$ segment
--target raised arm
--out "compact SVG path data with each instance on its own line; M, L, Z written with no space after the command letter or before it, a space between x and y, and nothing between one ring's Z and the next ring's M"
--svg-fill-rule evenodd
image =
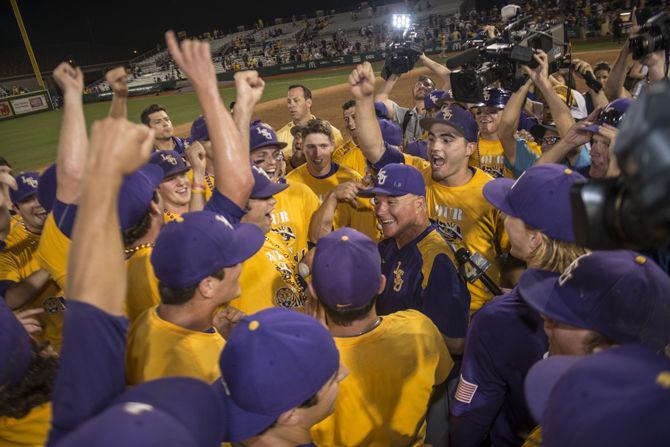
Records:
M86 158L88 141L87 137L82 98L84 85L84 77L80 68L74 68L69 64L63 61L55 70L53 74L54 79L63 92L63 105L64 111L58 145L58 152L56 162L57 168L57 188L56 199L66 204L74 203L79 196L86 163Z
M257 72L249 70L236 73L234 77L236 89L236 99L234 107L234 120L242 138L242 147L246 148L246 157L248 160L249 154L250 124L255 105L260 101L264 88L264 81L259 77Z
M595 77L592 67L588 62L577 59L573 61L575 64L575 73L584 80L588 88L592 99L594 108L603 108L608 104L608 100L604 92L604 89L602 85Z
M503 147L506 158L509 160L510 164L514 165L516 154L516 143L515 134L528 92L532 83L529 78L526 83L515 92L511 96L503 110L500 124L498 128L498 135Z
M555 123L560 136L565 135L570 128L575 123L569 108L553 89L553 87L548 75L548 61L546 53L538 49L534 57L539 64L534 70L524 65L524 69L536 86L539 89L551 111L552 117Z
M620 97L629 97L632 95L624 88L624 84L626 76L626 69L628 57L630 53L629 45L629 41L627 40L621 49L613 65L606 83L604 87L604 92L608 100L612 101Z
M441 88L446 91L451 89L451 83L450 79L451 71L446 66L439 63L431 59L423 53L419 58L419 60L424 66L428 68L437 76L443 81L442 87Z
M368 161L372 163L378 162L385 152L385 148L380 128L375 114L374 103L375 76L372 66L368 61L355 67L349 77L349 83L351 91L356 100L356 117L357 133L359 137L359 145Z
M196 141L184 150L193 172L193 181L191 187L191 197L189 205L189 211L202 211L205 206L205 187L206 155L204 146Z
M353 181L349 181L340 184L328 194L321 205L314 213L311 220L309 230L309 241L315 243L321 238L330 233L333 229L337 207L340 202L347 203L355 209L357 208L357 193L365 187L361 184Z
M105 78L113 92L112 101L108 116L114 118L127 118L127 105L128 89L127 74L124 67L117 67L106 73Z
M211 57L209 44L205 42L185 40L179 44L173 31L167 31L166 40L170 54L181 71L186 74L193 86L203 111L212 145L214 161L214 171L216 186L219 192L242 208L246 207L249 195L253 186L253 178L249 161L249 147L244 145L242 137L232 117L225 107L219 94L217 81Z
M544 152L535 164L556 163L561 163L567 158L573 165L578 157L582 145L590 141L592 134L583 130L586 127L592 124L592 120L596 116L600 109L596 109L586 120L574 124L562 138L557 142L553 146L550 150Z
M391 115L393 114L394 107L394 103L390 100L389 96L395 85L400 78L400 75L392 74L383 82L382 87L373 100L378 101L384 103L384 104ZM374 77L373 79L373 87L374 85Z
M69 260L68 299L82 301L97 307L111 315L124 316L127 282L127 275L123 252L117 204L119 192L124 175L132 173L148 160L153 143L153 130L121 119L106 118L93 124L84 187L73 231Z

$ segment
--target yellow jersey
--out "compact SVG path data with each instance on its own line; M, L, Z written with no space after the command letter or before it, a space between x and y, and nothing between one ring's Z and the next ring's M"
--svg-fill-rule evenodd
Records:
M40 235L29 232L23 224L17 224L10 232L5 240L6 247L0 254L0 281L10 281L14 283L18 283L40 269L39 265L35 256L40 239ZM36 308L43 308L45 312L35 316L44 329L36 337L41 341L48 341L58 351L62 342L62 330L64 318L65 303L62 297L61 288L50 278L45 285L44 289L34 301L16 310L24 310Z
M426 430L425 416L434 387L446 380L454 364L440 333L431 320L416 310L407 310L394 313L383 317L378 327L367 333L354 337L334 337L342 363L350 371L347 379L341 382L334 413L311 429L314 444L325 447L338 446L423 446Z
M367 161L361 149L350 139L342 145L336 148L332 155L332 161L340 165L348 168L358 173L362 177L366 177Z
M207 173L205 175L204 193L205 195L205 202L207 202L211 197L215 188L214 176ZM187 174L189 181L193 186L193 171L194 170L190 169Z
M282 236L277 231L272 230L265 235L265 242L259 251L243 263L240 278L241 295L228 303L248 315L272 307L279 307L293 309L302 309L306 299L305 286L298 274L297 262Z
M158 281L154 273L153 267L150 260L153 249L153 245L145 245L130 253L126 259L127 279L126 315L131 323L135 321L143 312L151 307L156 306L160 303L160 296L158 290Z
M289 183L302 183L309 187L317 196L321 203L328 194L340 184L349 181L362 182L362 176L350 169L333 163L330 173L322 177L315 177L310 174L305 164L290 172L286 178ZM334 219L334 229L346 226L351 227L365 234L374 240L380 241L381 237L371 200L359 197L357 201L357 206L356 210L349 203L338 203Z
M311 221L312 215L316 212L320 205L319 199L309 187L302 183L298 182L290 182L288 188L274 196L277 202L272 215L272 229L283 237L295 259L298 261L302 259L308 250L309 226Z
M542 446L543 442L541 426L538 425L531 431L527 438L522 447L538 447Z
M20 419L1 417L0 420L0 447L43 447L46 443L48 434L50 430L52 415L51 403L49 402L34 408L24 417Z
M276 132L278 141L287 143L287 146L283 150L285 156L287 160L292 156L293 152L293 137L291 130L295 125L292 120ZM340 131L334 126L330 123L327 123L331 126L334 142L334 147L337 148L343 144L344 140ZM314 119L316 118L313 114L310 119Z
M500 140L489 140L479 137L477 148L471 155L469 161L470 166L482 170L495 178L502 177L509 178L513 178L512 172L504 166L504 149Z
M128 335L126 355L126 378L129 385L135 385L159 378L175 376L186 376L200 379L210 383L217 379L220 375L218 360L225 343L221 335L213 329L209 332L192 331L159 318L156 306L146 310L131 326Z
M61 290L65 290L67 278L69 252L71 241L58 227L54 217L53 212L51 212L46 219L40 239L36 254L36 258L38 265L49 273Z
M486 272L496 285L501 283L502 256L509 251L509 240L502 221L501 213L483 197L483 186L493 178L480 169L472 168L475 173L467 184L455 187L448 187L432 179L430 163L420 158L404 156L407 164L412 164L420 170L425 179L429 217L437 222L439 230L446 239L458 247L464 245L473 253L478 253L491 265ZM472 314L494 297L479 279L473 283L467 282L471 297L470 310ZM465 268L466 277L470 275L470 268Z

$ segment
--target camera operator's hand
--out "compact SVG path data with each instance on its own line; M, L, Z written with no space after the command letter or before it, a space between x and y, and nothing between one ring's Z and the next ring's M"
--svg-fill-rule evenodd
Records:
M350 75L349 78L349 84L352 93L356 99L364 99L372 97L374 95L375 85L375 77L373 68L369 62L364 62L363 64L357 65Z
M537 61L538 65L536 68L532 69L529 67L524 65L523 68L525 72L530 78L536 86L540 87L542 85L549 83L548 64L548 60L547 56L545 52L537 49L533 57Z
M592 66L588 62L577 59L573 59L574 71L577 75L583 79L586 77L589 71L594 78Z

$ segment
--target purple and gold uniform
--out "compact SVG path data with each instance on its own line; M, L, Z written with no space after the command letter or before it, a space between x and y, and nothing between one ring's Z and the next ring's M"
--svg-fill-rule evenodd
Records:
M272 213L272 229L283 238L296 261L301 260L308 251L308 243L309 227L312 215L316 212L320 205L319 199L307 185L299 182L291 182L287 188L274 196L277 202Z
M350 139L342 145L336 148L332 156L333 162L357 172L361 177L365 177L366 174L367 162L361 149Z

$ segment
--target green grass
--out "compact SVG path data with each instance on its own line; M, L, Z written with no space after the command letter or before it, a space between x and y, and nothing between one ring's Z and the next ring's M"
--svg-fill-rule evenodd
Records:
M28 116L23 118L0 121L0 133L2 144L0 154L11 163L16 171L36 168L44 166L55 160L62 111L51 111ZM153 103L159 103L167 109L175 125L190 122L201 113L200 108L194 93L182 93L173 95L137 98L130 98L128 105L128 115L131 120L139 122L139 115L144 108ZM317 89L344 83L351 71L351 67L347 67L319 73L309 72L299 73L289 77L267 78L263 101L284 97L287 86L293 83L308 83L311 89ZM84 110L88 127L94 121L107 115L110 102L85 104ZM595 42L576 43L573 47L574 51L600 51L618 48L610 41L597 41ZM233 86L220 89L225 105L233 100L235 95ZM373 64L377 73L381 68L382 62ZM437 60L443 63L445 59L438 56Z

